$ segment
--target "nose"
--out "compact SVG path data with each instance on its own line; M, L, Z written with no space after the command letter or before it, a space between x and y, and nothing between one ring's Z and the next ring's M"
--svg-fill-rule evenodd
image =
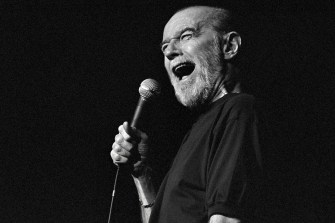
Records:
M181 55L181 51L178 45L175 40L171 40L170 42L164 51L164 56L168 58L169 60L173 60L176 57L180 55Z

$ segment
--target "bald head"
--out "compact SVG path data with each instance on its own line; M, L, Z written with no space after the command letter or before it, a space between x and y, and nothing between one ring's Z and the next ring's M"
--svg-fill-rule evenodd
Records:
M223 34L224 33L231 31L235 28L233 22L233 17L230 11L222 8L206 6L191 6L182 9L176 12L175 15L179 13L181 13L185 11L189 11L195 13L199 13L201 10L203 25L207 25L211 26L218 32Z

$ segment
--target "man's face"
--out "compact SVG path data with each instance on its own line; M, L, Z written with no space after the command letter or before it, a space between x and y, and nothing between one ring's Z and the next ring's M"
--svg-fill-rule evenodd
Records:
M204 21L204 15L210 13L209 9L199 8L192 8L176 13L165 26L163 37L162 48L165 58L165 67L174 88L177 99L184 105L188 107L195 107L212 100L213 96L217 90L220 81L223 77L222 57L219 45L219 35L212 27Z

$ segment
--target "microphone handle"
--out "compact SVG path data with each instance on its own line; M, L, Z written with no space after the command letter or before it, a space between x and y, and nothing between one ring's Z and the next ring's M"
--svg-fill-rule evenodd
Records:
M145 105L146 101L143 97L140 97L134 114L131 124L131 127L136 127L139 122L140 117L143 109Z

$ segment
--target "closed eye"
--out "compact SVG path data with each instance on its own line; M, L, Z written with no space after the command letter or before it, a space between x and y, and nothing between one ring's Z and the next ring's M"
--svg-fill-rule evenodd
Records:
M189 27L180 31L180 35L174 37L162 42L160 45L160 48L163 53L164 53L169 44L170 41L174 40L178 40L179 42L191 39L197 32L194 28L189 28Z
M161 50L164 54L166 47L167 49L168 44L169 43L163 43L165 44L161 44Z
M180 40L188 40L192 38L193 34L193 32L188 31L184 33L180 36Z

